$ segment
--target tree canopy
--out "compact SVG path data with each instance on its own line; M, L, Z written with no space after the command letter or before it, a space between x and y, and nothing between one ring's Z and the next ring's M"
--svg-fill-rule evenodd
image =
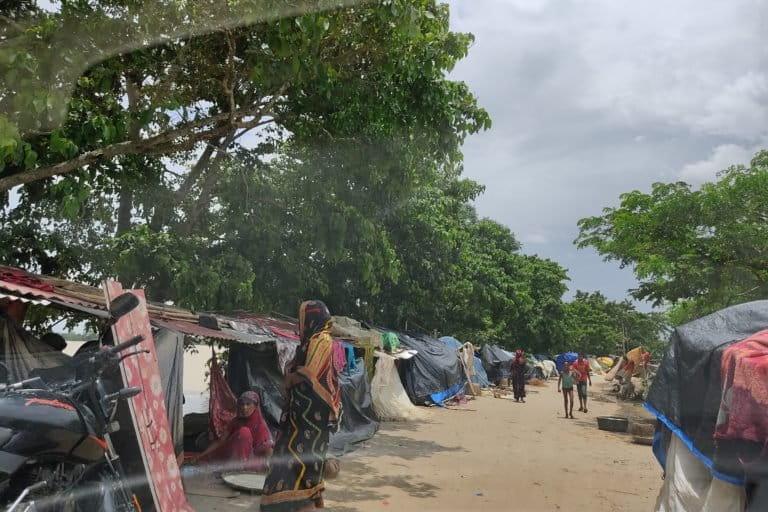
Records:
M380 0L373 2L286 2L189 0L180 11L177 2L129 0L58 0L52 12L40 10L32 0L13 0L0 31L0 221L0 262L96 284L106 277L117 276L128 286L144 286L150 298L200 310L229 312L240 309L294 314L301 299L322 297L333 311L380 325L452 334L463 339L547 351L576 342L609 347L615 333L574 321L575 307L562 301L568 279L566 269L555 262L525 253L509 228L478 216L472 203L483 193L482 185L463 178L461 146L466 137L492 126L489 116L465 84L446 78L453 66L468 53L474 37L450 31L448 6L432 0Z
M765 199L768 195L768 151L762 151L755 156L749 167L733 166L721 173L718 181L696 188L684 182L654 184L650 193L635 191L622 195L619 207L604 209L603 215L579 220L580 234L576 242L581 247L593 247L608 260L617 260L622 267L631 266L640 281L640 287L632 292L636 298L651 300L658 305L673 304L671 315L674 323L680 323L730 305L765 297L768 292L768 208Z
M667 334L668 326L666 315L658 312L648 313L639 312L632 303L626 300L619 302L609 300L599 292L590 293L578 291L572 301L565 305L565 330L568 334L568 344L572 349L591 354L620 354L628 350L641 345L647 349L658 350L663 344Z

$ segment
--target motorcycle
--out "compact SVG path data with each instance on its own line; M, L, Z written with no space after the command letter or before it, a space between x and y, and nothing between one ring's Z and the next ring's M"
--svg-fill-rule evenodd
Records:
M115 418L118 402L139 394L142 388L115 388L115 379L109 379L123 359L137 355L145 351L121 352L142 342L143 336L137 336L125 342L98 351L77 356L64 367L36 371L31 378L11 384L0 384L0 506L7 506L6 512L44 512L53 511L80 512L99 510L119 512L140 512L141 508L131 487L109 436L121 428ZM110 323L100 338L102 342L111 326L121 317L131 312L140 303L134 295L125 292L110 303Z

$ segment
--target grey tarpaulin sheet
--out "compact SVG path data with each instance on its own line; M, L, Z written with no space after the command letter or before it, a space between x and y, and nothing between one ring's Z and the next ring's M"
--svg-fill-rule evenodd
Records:
M53 368L66 365L70 358L60 352L52 350L47 344L39 340L0 312L0 362L4 363L8 369L8 377L10 381L15 382L28 378L30 371L37 368Z
M418 350L418 354L407 360L398 361L398 368L405 388L412 402L418 405L422 405L434 401L433 395L439 395L452 392L465 381L462 366L456 351L437 339L413 333L396 332L401 345L408 349Z
M768 301L762 300L730 307L676 328L672 334L660 366L649 391L645 405L672 429L688 440L716 476L733 481L744 478L742 467L738 461L740 455L746 460L754 458L748 445L721 442L716 444L713 438L714 431L721 400L721 360L724 349L733 342L740 341L761 330L768 328Z
M510 378L511 374L511 366L512 358L505 350L493 345L487 344L482 347L480 353L480 357L487 374L489 381L496 384L501 378Z
M349 373L343 371L339 375L339 383L341 391L342 410L338 432L332 434L330 438L330 448L335 453L344 453L350 451L351 445L372 438L378 429L378 425L373 409L369 382L363 359L359 358L357 362L358 371Z
M168 420L175 449L177 454L183 450L183 380L184 335L180 333L166 329L160 329L154 335L156 350L165 397L165 404L168 416Z

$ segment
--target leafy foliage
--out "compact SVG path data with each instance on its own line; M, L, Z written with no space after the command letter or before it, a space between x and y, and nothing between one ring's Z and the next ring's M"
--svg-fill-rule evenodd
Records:
M658 350L664 343L668 327L666 315L662 313L642 313L637 311L632 303L628 301L617 302L608 300L599 292L589 293L578 291L573 300L565 305L565 320L568 337L567 342L572 349L591 354L621 354L641 344L647 349Z
M383 0L362 4L343 2L331 10L305 9L310 3L190 0L180 12L177 2L154 1L152 9L137 0L58 1L58 13L38 12L29 1L15 0L18 21L4 27L0 43L0 181L0 261L95 284L107 276L117 276L128 286L144 286L151 298L201 310L261 310L294 314L301 299L322 297L334 311L381 325L453 334L462 339L547 351L568 347L573 342L595 345L615 342L615 318L598 299L563 304L567 272L556 262L525 254L509 229L491 220L479 218L472 204L484 187L463 178L461 144L468 135L490 127L490 119L464 83L447 80L446 75L469 50L473 36L450 32L448 7L433 0ZM575 315L581 306L594 313Z
M764 199L768 193L768 152L763 151L754 158L749 167L735 166L723 172L717 182L704 184L698 190L685 183L655 184L650 194L635 191L622 195L620 207L605 209L602 216L583 219L579 222L580 235L577 241L580 247L592 246L609 260L618 260L622 266L632 266L641 284L633 293L638 298L651 300L658 304L670 303L677 304L672 316L675 322L682 322L727 306L765 296L768 292L768 208Z

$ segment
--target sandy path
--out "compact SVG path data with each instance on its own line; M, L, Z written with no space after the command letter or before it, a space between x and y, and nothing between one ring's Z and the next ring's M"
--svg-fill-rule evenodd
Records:
M648 447L630 443L627 435L613 434L597 430L595 416L618 413L643 415L640 405L621 405L603 400L590 400L590 414L576 413L575 421L562 418L562 401L553 380L544 387L532 387L526 404L485 396L470 402L460 410L429 409L427 420L417 424L384 424L380 432L360 449L342 458L342 468L339 479L329 482L326 502L329 509L341 512L390 510L405 511L451 510L588 511L652 511L662 472ZM598 389L606 387L596 382Z

